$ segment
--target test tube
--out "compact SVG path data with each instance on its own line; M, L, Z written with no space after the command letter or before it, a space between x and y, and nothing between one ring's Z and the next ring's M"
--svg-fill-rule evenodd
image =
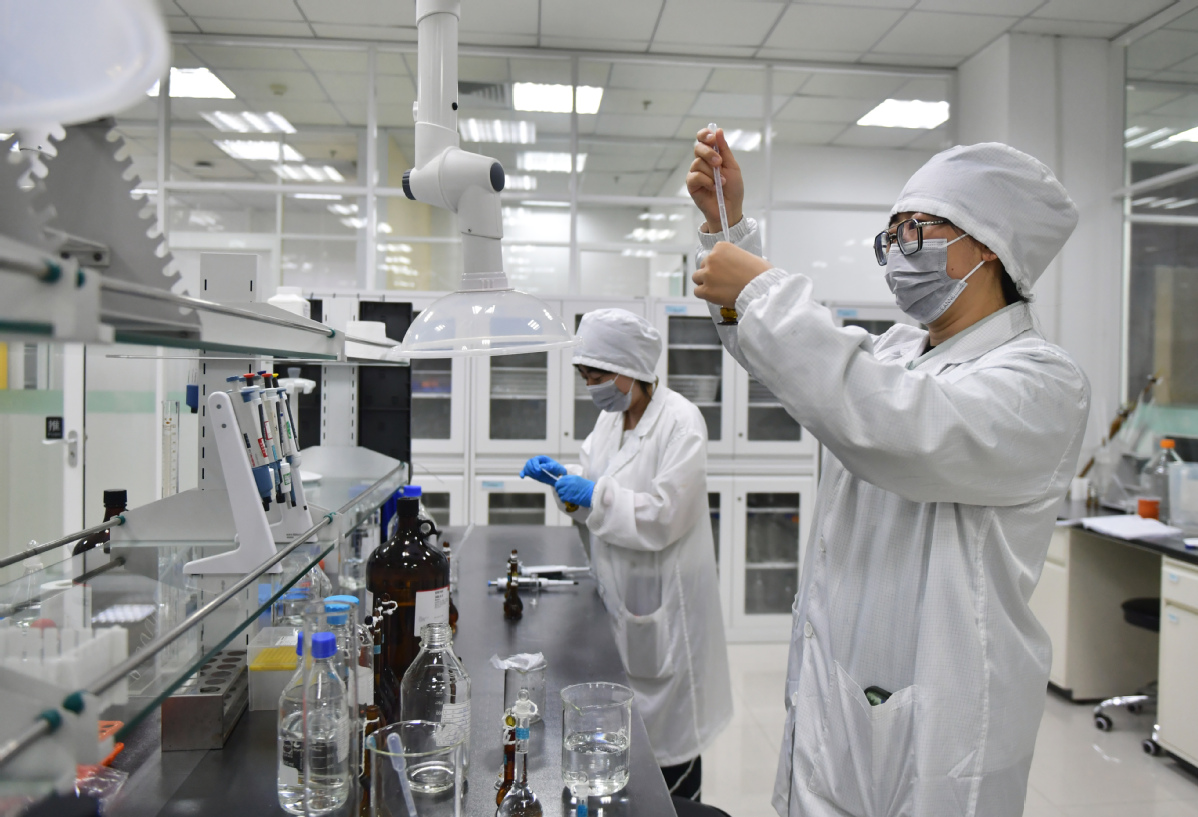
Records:
M713 167L714 184L722 232L725 241L731 241L725 203L720 167ZM721 307L720 312L723 319L720 325L736 325L738 321L738 315L734 308ZM715 134L718 129L717 124L713 122L708 125L709 132ZM718 154L718 140L715 149Z

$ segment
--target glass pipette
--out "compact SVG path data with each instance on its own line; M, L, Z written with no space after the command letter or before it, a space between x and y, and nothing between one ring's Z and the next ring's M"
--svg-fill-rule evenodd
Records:
M542 472L553 479L555 483L560 480L561 476L553 474L547 468L541 467ZM572 513L578 510L580 508L576 503L565 503L565 508L568 513Z
M725 241L730 241L729 227L722 184L721 172L719 166L713 166L713 173L715 190L722 232ZM720 312L723 319L720 325L736 325L738 321L738 315L735 309L725 307L721 307ZM717 124L713 122L708 125L709 132L714 135L718 129ZM719 150L717 138L714 148L718 155Z

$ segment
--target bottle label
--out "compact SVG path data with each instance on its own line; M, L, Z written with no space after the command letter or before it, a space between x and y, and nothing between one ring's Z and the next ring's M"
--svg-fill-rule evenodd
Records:
M414 635L419 637L422 626L431 623L449 623L449 590L447 586L432 590L416 592L415 596Z
M469 702L443 703L440 725L435 734L435 741L438 746L449 746L468 740L470 728Z

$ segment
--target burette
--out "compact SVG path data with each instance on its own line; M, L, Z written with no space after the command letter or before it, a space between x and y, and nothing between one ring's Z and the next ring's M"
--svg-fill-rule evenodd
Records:
M720 168L713 165L713 176L721 228L725 240L731 242ZM720 311L723 320L720 325L736 325L738 321L738 315L735 309L721 306ZM713 122L708 124L708 131L713 135L717 134L718 126ZM718 137L713 148L719 154Z

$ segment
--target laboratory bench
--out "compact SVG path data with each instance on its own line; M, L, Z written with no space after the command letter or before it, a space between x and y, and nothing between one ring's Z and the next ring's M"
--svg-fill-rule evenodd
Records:
M1050 686L1067 698L1081 703L1132 694L1154 680L1158 682L1159 745L1191 764L1198 765L1198 704L1192 693L1192 679L1198 675L1198 550L1186 548L1182 536L1123 540L1083 528L1078 519L1118 512L1088 509L1083 502L1065 502L1060 509L1041 577L1029 604L1053 642ZM1160 636L1125 622L1122 605L1127 599L1161 597ZM1141 728L1147 731L1153 725L1147 721Z
M525 614L518 623L503 620L503 593L486 587L487 580L505 574L508 554L515 547L524 563L585 564L585 555L575 529L538 526L446 528L460 578L455 601L460 615L453 648L472 678L470 765L462 815L490 817L495 813L495 780L502 765L501 732L504 672L491 666L490 656L542 652L547 660L546 709L541 722L532 726L528 783L543 804L545 817L574 813L561 778L562 710L558 690L584 680L628 683L594 579L581 575L577 586L522 593ZM173 817L226 814L286 814L278 805L276 789L276 717L273 711L246 711L222 750L159 752L157 715L146 720L129 737L113 765L131 775L108 813L117 817ZM591 812L606 815L674 815L673 805L649 746L647 733L634 703L629 784L612 798L591 798ZM339 809L338 815L357 814L356 807Z

